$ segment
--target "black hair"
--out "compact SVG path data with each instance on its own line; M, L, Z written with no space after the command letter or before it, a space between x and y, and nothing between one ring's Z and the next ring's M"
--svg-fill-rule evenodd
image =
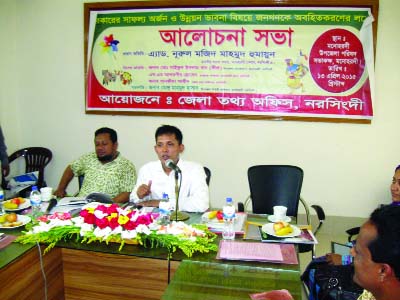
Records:
M370 217L370 222L377 228L377 236L375 240L371 241L368 247L373 261L377 263L385 263L391 266L395 273L396 277L400 280L400 206L395 206L387 205L375 210Z
M181 143L182 145L183 140L183 136L181 131L177 127L170 125L163 125L159 127L158 127L155 134L155 139L157 142L157 137L167 134L174 134L180 146Z
M117 142L118 138L117 137L117 132L113 129L105 127L104 127L97 129L95 132L95 137L100 134L109 134L111 140L113 144Z

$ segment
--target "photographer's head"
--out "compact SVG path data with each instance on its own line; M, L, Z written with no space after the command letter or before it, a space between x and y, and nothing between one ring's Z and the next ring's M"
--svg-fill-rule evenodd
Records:
M362 226L356 243L352 250L354 261L355 270L354 281L364 288L372 292L377 300L384 299L400 299L400 207L386 206L375 210L371 215L368 221Z

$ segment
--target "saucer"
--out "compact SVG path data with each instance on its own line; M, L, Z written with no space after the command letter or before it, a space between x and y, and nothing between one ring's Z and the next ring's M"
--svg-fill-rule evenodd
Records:
M288 216L284 216L286 217L282 220L277 220L274 215L269 215L268 218L268 220L272 222L276 222L280 221L287 222L287 223L291 221L291 218Z

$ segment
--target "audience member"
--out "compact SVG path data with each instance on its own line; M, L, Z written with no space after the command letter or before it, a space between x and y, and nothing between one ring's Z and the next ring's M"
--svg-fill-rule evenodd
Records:
M400 206L400 165L398 165L395 169L395 173L394 173L390 187L392 202L391 202L390 206ZM344 264L343 265L352 263L352 259L351 255L346 255L342 256L338 254L332 253L330 253L326 255L327 259L327 261L333 264L338 265Z
M371 215L368 221L362 225L359 235L358 235L356 243L351 252L354 257L354 263L355 273L353 278L355 282L368 291L363 293L359 299L393 300L400 299L400 206L384 206L375 210Z
M0 158L2 174L4 177L8 176L10 170L9 165L7 150L4 137L1 126L0 127Z
M93 192L98 192L107 194L112 197L114 202L122 203L129 201L129 195L134 186L136 177L136 169L132 163L121 155L117 150L118 147L117 134L115 130L108 128L100 128L95 133L95 137L94 141L95 147L95 151L85 155L74 161L65 169L55 194L58 197L64 197L66 194L66 188L74 176L84 176L83 184L77 196L84 197Z
M174 164L178 166L181 171L180 177L181 183L179 190L179 210L191 212L205 212L209 207L209 191L206 182L206 176L203 167L197 163L183 160L179 155L184 151L183 136L180 130L176 127L168 125L163 125L156 130L155 137L156 144L154 148L159 160L150 162L146 164L139 170L138 179L134 188L130 196L131 201L135 203L139 203L144 206L159 206L159 200L164 199L164 195L168 195L170 206L175 209L176 196L175 193L175 172L166 165L166 160L172 160Z

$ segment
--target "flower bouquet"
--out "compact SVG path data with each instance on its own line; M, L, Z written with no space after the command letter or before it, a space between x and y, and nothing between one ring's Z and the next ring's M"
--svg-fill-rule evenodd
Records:
M26 226L27 230L15 240L23 244L40 242L48 244L45 253L54 247L59 241L64 240L64 241L73 240L83 243L102 242L108 243L113 242L120 243L119 251L123 248L125 244L139 244L144 246L157 247L165 247L172 253L179 249L189 257L195 252L203 252L217 251L217 246L214 242L216 235L208 230L206 226L202 224L194 225L188 225L182 222L173 222L167 225L161 225L158 221L159 213L145 213L136 209L122 208L115 204L102 204L95 202L91 202L83 207L78 217L73 217L68 213L56 213L50 216L45 215L38 218Z

